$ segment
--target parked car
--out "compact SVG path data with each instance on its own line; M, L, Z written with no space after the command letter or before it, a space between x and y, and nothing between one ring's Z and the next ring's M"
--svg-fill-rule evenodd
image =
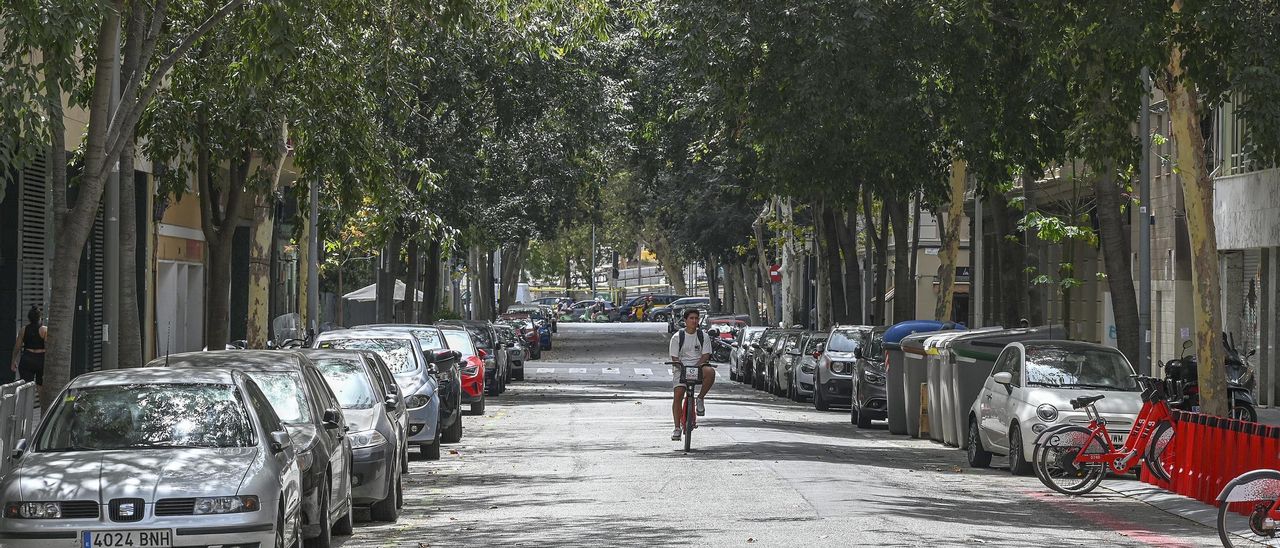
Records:
M335 394L345 417L353 449L351 466L353 504L369 508L372 520L396 522L402 502L402 478L408 467L406 456L408 422L405 404L392 374L377 354L371 351L309 350L303 352L314 364Z
M150 361L146 366L192 369L234 370L244 373L259 387L279 419L288 431L297 453L302 476L302 536L321 546L330 546L332 535L351 535L353 528L352 483L351 478L352 440L347 434L347 423L336 397L312 362L300 352L287 350L224 350L176 354ZM198 473L199 467L194 464L190 471Z
M364 328L332 331L319 335L314 343L314 348L348 350L368 350L377 353L394 375L408 409L408 423L409 445L416 445L424 457L430 460L439 460L442 434L440 416L441 398L438 381L432 373L432 368L416 337L412 333L399 332L385 328ZM441 355L441 359L447 360L448 356Z
M483 415L486 405L487 391L485 390L486 370L485 363L479 355L472 336L463 326L440 324L435 326L444 334L449 349L458 351L461 355L462 393L462 401L470 406L469 410L472 415Z
M789 369L795 366L802 349L803 339L809 331L803 330L791 330L784 334L780 340L772 358L767 365L767 384L765 391L777 396L785 396L788 390L787 382Z
M735 342L730 354L730 379L745 383L750 383L752 349L751 345L757 341L762 333L766 328L749 326L744 328L740 337Z
M825 345L828 339L828 333L822 332L809 332L803 337L799 354L792 361L785 376L787 381L787 395L793 401L800 402L805 401L814 394L814 381L817 364L825 349Z
M687 306L691 306L701 304L709 307L710 303L709 297L682 297L674 300L665 306L659 306L649 313L649 321L666 322L670 325L672 318L679 314L677 311ZM674 330L669 330L669 332L674 332Z
M486 388L488 395L497 396L504 392L510 379L510 366L508 348L497 340L497 335L492 324L482 320L444 320L439 325L456 325L464 327L470 334L476 348L476 354L485 362L486 376Z
M883 347L884 333L889 328L881 325L863 333L862 341L855 349L856 360L851 374L851 422L861 428L870 427L873 420L887 420L887 410L886 373L884 363L884 351Z
M1085 411L1074 409L1070 401L1083 396L1104 395L1095 405L1107 425L1115 445L1122 445L1142 406L1140 387L1132 376L1135 370L1121 352L1111 347L1076 341L1046 340L1009 343L1000 354L980 393L970 408L968 424L968 454L970 466L986 467L994 454L1009 455L1011 472L1023 475L1031 470L1033 446L1029 442L1047 428L1059 424L1089 422Z
M281 422L260 386L243 372L227 369L135 368L86 373L75 378L57 398L33 437L8 450L14 466L0 481L5 519L0 519L0 544L14 548L46 548L56 546L142 545L146 541L158 546L209 545L264 546L292 546L301 539L301 469L289 427Z
M785 331L781 328L771 327L764 330L756 342L752 344L751 369L748 375L749 382L753 388L763 389L767 373L766 364L767 358Z
M526 360L537 360L541 359L542 350L541 337L538 327L528 314L518 313L504 314L499 321L515 330L523 348Z
M620 317L620 312L613 302L605 300L584 300L573 304L571 308L565 314L573 321L619 321Z
M510 372L511 380L524 380L524 364L527 356L525 344L518 335L515 329L508 325L502 324L495 324L494 329L498 336L498 342L505 346L507 350L510 367Z
M456 443L462 439L463 429L462 419L463 385L468 380L461 367L461 353L456 356L443 351L450 350L442 331L435 326L416 324L381 324L366 326L358 329L369 329L393 331L411 334L415 337L427 360L429 373L435 377L437 384L436 392L439 396L439 408L440 420L438 428L442 445Z
M852 373L856 365L857 357L855 353L865 335L872 329L867 326L837 326L830 331L824 351L817 361L814 373L814 385L813 404L818 411L826 411L832 406L850 405L852 389Z
M645 303L651 303L651 308L646 309L643 316L639 319L642 321L649 321L652 312L658 308L665 307L676 300L685 297L681 295L659 294L652 294L648 295L641 295L628 300L624 305L620 307L619 314L622 319L630 319L634 314L634 308Z
M542 305L514 305L509 307L503 316L518 314L524 314L531 319L549 324L551 333L557 332L557 316L554 312L551 307Z

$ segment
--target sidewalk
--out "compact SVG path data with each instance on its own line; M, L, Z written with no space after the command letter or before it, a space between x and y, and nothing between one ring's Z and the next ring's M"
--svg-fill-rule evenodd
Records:
M1270 425L1280 425L1280 407L1257 407L1258 417L1258 422Z
M1133 480L1131 481L1105 481L1100 487L1121 495L1138 500L1163 511L1192 521L1211 529L1216 529L1218 509L1193 499L1172 493L1141 481ZM1229 526L1231 531L1238 534L1248 532L1249 526L1246 517L1232 513L1229 517ZM1266 546L1238 536L1231 541L1236 546Z

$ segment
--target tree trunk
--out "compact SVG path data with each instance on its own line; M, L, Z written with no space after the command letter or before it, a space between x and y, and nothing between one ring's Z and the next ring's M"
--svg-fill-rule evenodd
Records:
M311 232L316 229L311 225L310 216L310 208L299 202L295 217L301 224L302 228L298 245L297 277L298 281L297 308L304 331L309 330L315 321L315 327L319 325L318 318L312 318L308 305L311 292L319 290L311 286L308 271L311 266L317 260L311 256L310 240Z
M375 318L378 323L393 323L395 315L395 304L394 296L396 284L396 266L400 259L400 254L403 247L403 233L399 226L393 227L380 257L375 290Z
M719 293L720 287L718 271L718 266L714 255L708 255L705 260L705 267L708 286L708 290L710 302L710 313L715 314L721 313L722 309L722 304Z
M749 260L745 260L736 265L743 282L740 299L743 303L752 325L764 325L764 320L761 313L759 305L759 299L761 294L761 290L757 281L755 268L749 265Z
M267 175L269 187L256 196L252 223L249 265L249 304L247 328L247 348L265 348L270 335L271 322L269 305L272 276L271 260L275 225L276 196L279 191L283 166L287 158L288 129L287 122L282 122L271 171Z
M420 247L418 230L411 233L407 251L408 263L407 267L405 299L399 314L401 323L412 323L417 316L418 291L420 274Z
M915 285L910 272L910 240L907 204L902 201L890 201L885 203L883 207L888 212L894 239L894 286L893 323L915 319Z
M1138 352L1139 338L1138 305L1131 270L1130 233L1125 223L1121 207L1123 197L1113 168L1109 167L1094 181L1094 190L1097 206L1097 216L1105 269L1115 321L1118 348L1137 367L1141 367L1136 363Z
M995 191L992 195L992 215L997 241L995 246L997 270L997 282L999 289L995 295L998 306L996 323L1006 326L1017 326L1022 318L1026 317L1023 311L1025 279L1026 253L1019 235L1010 219L1011 208L1006 195Z
M935 320L944 322L951 320L954 295L956 262L959 253L960 233L964 223L964 198L967 176L967 163L959 158L952 161L950 177L949 209L946 220L948 228L943 236L942 247L940 254L939 295L935 312Z
M684 278L684 273L678 261L670 244L664 235L659 235L652 240L654 253L667 278L669 284L677 295L688 295L688 288Z
M802 254L799 249L799 244L792 230L787 230L783 240L781 264L782 282L782 311L783 325L807 325L807 311L803 310L803 263ZM779 199L781 210L781 216L780 223L791 228L794 224L794 212L790 197Z
M504 311L515 303L523 265L529 250L530 240L526 238L512 245L504 246L502 254L503 258L499 275L501 291L500 298L500 311Z
M1227 389L1221 367L1225 359L1223 347L1220 338L1223 325L1220 304L1219 255L1216 244L1216 229L1213 216L1213 179L1208 169L1200 117L1200 99L1196 90L1187 84L1183 62L1184 52L1179 44L1172 46L1167 79L1157 79L1169 102L1180 177L1182 183L1191 251L1194 325L1194 334L1197 353L1201 411L1211 415L1226 416L1229 410ZM1173 0L1173 12L1182 12L1183 0Z
M828 236L830 221L827 217L828 208L820 204L814 211L815 253L814 277L816 282L815 297L813 305L816 312L812 329L824 331L828 329L831 324L833 316L831 293L833 285L832 281L831 268L834 264L837 271L835 279L839 279L839 261L838 252L834 257L828 252L831 242ZM843 308L843 298L839 302Z
M921 216L921 207L922 193L917 191L913 196L912 205L911 228L911 242L909 259L910 263L910 272L911 280L919 280L918 269ZM937 221L940 236L944 229L942 225L944 222L939 214Z
M721 265L725 273L723 290L724 298L723 308L725 313L730 314L738 314L739 310L737 300L737 287L740 285L738 281L739 275L734 261L732 259L725 262Z
M843 324L851 322L846 295L845 284L847 280L842 271L842 255L840 243L840 214L830 204L822 206L822 228L820 241L822 245L819 253L820 261L826 269L826 281L828 288L828 298L821 302L829 302L830 310L828 322ZM856 252L853 261L856 269Z
M1026 288L1028 304L1026 317L1031 325L1043 325L1048 323L1045 309L1046 303L1046 285L1034 283L1029 279ZM1047 269L1043 263L1046 257L1044 241L1036 234L1029 232L1023 235L1026 246L1024 271L1033 272L1032 278L1046 273ZM1029 170L1025 170L1023 176L1024 202L1024 214L1037 210L1038 202L1035 187L1036 175Z
M778 199L775 195L764 208L753 223L753 228L756 245L757 258L759 270L759 283L763 284L762 288L766 294L766 322L772 325L779 325L783 317L780 302L779 287L770 280L770 263L766 248L765 225L773 210L773 205Z
M480 262L481 277L479 278L480 286L479 290L482 300L481 315L480 319L488 321L496 318L494 311L496 301L494 291L495 280L493 274L493 252L488 250L480 250L478 254L478 258Z
M883 325L886 321L886 305L885 300L887 277L887 264L888 208L882 204L878 230L874 220L872 210L872 196L869 189L864 188L863 205L863 210L867 227L868 251L873 257L872 263L874 269L872 286L871 314L868 322L873 325Z
M846 214L834 213L836 221L833 225L843 260L842 294L844 299L844 318L836 321L858 324L863 322L863 293L862 272L859 261L857 234L857 213L852 209ZM833 302L835 297L833 290Z
M427 324L435 323L438 319L442 304L442 291L444 282L442 274L443 266L443 251L438 235L432 234L428 248L425 269L424 298L417 321L418 323Z
M142 321L137 292L138 275L136 261L137 253L137 230L135 164L135 146L131 139L122 152L120 158L120 193L119 238L120 242L119 305L121 309L118 323L119 349L118 359L121 367L140 367L145 364L142 341Z

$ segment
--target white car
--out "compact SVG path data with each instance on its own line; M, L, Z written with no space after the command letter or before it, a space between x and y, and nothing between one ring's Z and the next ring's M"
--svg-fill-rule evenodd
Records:
M1071 400L1084 396L1104 395L1094 406L1105 420L1116 444L1122 444L1142 406L1140 387L1132 376L1135 371L1122 353L1111 347L1075 341L1046 340L1011 343L1003 349L976 400L971 406L968 419L968 459L971 466L986 467L994 454L1009 455L1011 472L1022 475L1030 471L1034 439L1039 433L1050 427L1061 424L1087 425L1089 420L1083 409L1072 409Z

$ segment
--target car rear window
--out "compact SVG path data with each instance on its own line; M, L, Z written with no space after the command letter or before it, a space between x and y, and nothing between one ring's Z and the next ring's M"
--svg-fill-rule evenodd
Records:
M343 409L369 409L381 401L376 395L371 380L357 358L351 360L326 358L315 361L316 366L331 389L334 393Z

